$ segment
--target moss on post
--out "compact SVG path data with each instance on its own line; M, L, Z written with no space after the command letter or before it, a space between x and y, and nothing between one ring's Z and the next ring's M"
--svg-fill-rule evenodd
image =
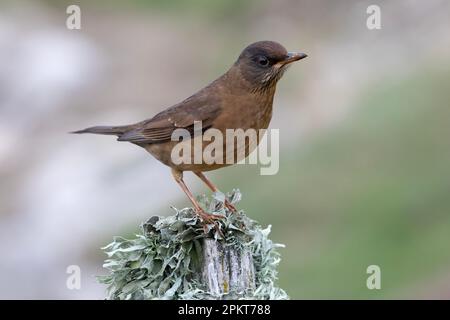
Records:
M224 205L225 195L216 192L211 200L203 197L202 201L211 213L224 215L224 219L218 224L220 232L212 225L207 226L207 234L192 208L177 210L175 215L166 217L152 217L142 225L142 233L131 239L115 237L113 242L103 248L108 257L103 266L110 271L109 275L98 277L100 282L108 285L108 299L115 299L288 299L286 293L275 285L277 274L276 269L280 259L276 249L282 245L274 244L268 237L270 226L265 229L249 218L241 210L238 214L230 212ZM241 195L237 190L227 197L233 203L239 202Z

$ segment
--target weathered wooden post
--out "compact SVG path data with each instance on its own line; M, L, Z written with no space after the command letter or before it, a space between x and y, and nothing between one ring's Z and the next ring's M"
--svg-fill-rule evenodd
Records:
M207 291L211 292L216 296L226 296L231 291L243 295L248 291L255 291L255 269L252 255L248 249L241 249L234 247L228 247L213 239L205 239L203 242L203 250L202 277L207 287Z
M225 216L216 226L210 225L206 233L203 225L191 207L176 211L176 215L165 217L152 217L142 227L142 234L138 234L135 239L114 238L113 242L103 248L108 256L104 266L111 273L99 277L99 281L108 285L108 299L235 299L239 298L254 299L288 299L286 293L275 285L277 274L276 268L280 260L276 249L281 245L274 244L268 237L271 228L262 229L260 225L246 216L243 212L232 213L223 206L224 199L223 195L209 200L204 198L204 204L212 212ZM240 199L240 193L235 192L228 198L233 204Z

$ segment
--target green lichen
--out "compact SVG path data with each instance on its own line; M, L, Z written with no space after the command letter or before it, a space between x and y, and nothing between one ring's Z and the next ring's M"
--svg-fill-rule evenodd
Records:
M248 290L245 294L229 291L226 298L243 299L288 299L287 294L275 284L277 277L277 267L280 261L280 257L277 248L284 246L273 243L268 237L270 230L270 226L264 229L257 223L249 218L241 211L237 213L230 212L224 205L225 195L220 193L215 193L211 200L203 196L200 200L210 213L223 215L224 219L218 223L219 231L211 224L206 227L206 233L203 225L191 207L177 210L175 215L166 217L155 216L151 218L141 226L142 232L133 239L127 239L120 237L115 237L113 242L103 248L108 257L103 266L110 271L108 275L98 277L99 282L107 285L108 299L117 299L121 300L134 299L215 299L225 298L215 296L206 290L199 278L202 255L201 240L205 237L212 237L226 246L233 246L238 250L245 247L252 253L255 266L256 286L255 290ZM237 189L226 197L232 203L236 203L241 199L241 195Z

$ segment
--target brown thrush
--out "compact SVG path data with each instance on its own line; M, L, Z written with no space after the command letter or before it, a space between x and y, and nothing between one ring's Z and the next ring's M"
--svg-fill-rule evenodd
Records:
M209 129L216 129L225 134L226 129L251 129L258 130L267 128L271 119L273 99L277 83L290 63L308 57L303 53L287 52L285 48L277 42L267 41L260 41L246 47L228 71L210 84L185 100L159 113L152 118L134 124L121 126L97 126L74 132L75 133L89 133L111 135L116 135L119 141L127 141L144 148L157 159L171 168L173 176L193 204L198 215L207 223L221 217L205 213L183 181L183 171L193 171L213 192L218 191L217 187L204 176L203 172L217 169L235 163L241 159L234 157L232 163L225 161L216 163L196 162L192 161L184 162L174 161L172 151L179 141L173 139L172 135L176 129L185 129L192 133L195 122L201 121L202 129L200 136ZM259 144L259 139L252 148L245 139L245 157ZM232 204L226 201L225 205L232 211L236 210ZM207 146L210 142L202 140L202 146ZM239 149L238 145L234 143L232 149ZM222 155L225 159L228 150ZM190 139L192 143L198 136Z

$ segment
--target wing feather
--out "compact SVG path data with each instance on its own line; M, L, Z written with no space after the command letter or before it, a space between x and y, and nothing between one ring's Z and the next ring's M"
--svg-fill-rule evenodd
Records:
M120 141L126 141L137 144L147 144L164 142L170 140L173 132L179 128L183 128L189 130L192 134L195 121L202 121L202 129L205 130L210 127L221 111L220 100L213 96L199 92L199 93L168 109L158 114L153 118L137 124L130 130L123 133L118 139Z

